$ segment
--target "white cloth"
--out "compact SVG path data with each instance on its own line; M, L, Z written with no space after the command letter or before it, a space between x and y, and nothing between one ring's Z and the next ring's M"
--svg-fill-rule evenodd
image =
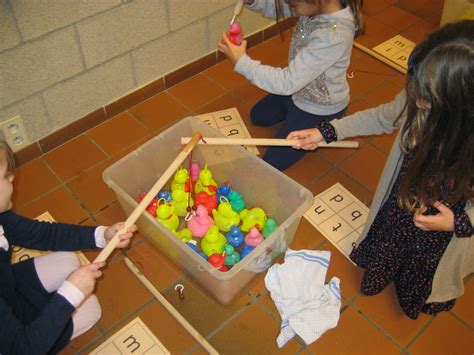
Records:
M8 241L5 236L4 234L4 230L2 225L0 225L0 248L4 249L6 252L9 248L9 244Z
M277 344L280 349L296 334L302 338L307 345L317 340L327 330L335 327L339 320L341 301L341 296L338 277L333 277L327 285L324 284L331 253L326 251L301 250L297 251L289 249L285 254L284 264L276 264L270 267L265 278L265 284L280 314L282 320L280 333L277 338Z

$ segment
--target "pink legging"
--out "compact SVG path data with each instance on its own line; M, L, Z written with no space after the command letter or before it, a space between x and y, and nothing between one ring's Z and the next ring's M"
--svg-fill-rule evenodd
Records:
M34 258L34 263L37 274L44 288L49 292L53 292L57 290L72 272L76 270L81 266L78 256L72 252L55 252L43 255ZM97 323L101 316L101 307L95 295L89 295L75 311L72 316L73 326L73 333L71 339L73 339L89 330L93 325Z

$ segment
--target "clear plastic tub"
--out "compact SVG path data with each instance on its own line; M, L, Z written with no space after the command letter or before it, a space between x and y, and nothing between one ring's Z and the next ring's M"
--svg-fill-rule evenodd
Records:
M224 272L215 269L200 256L163 226L148 213L144 212L137 222L138 229L163 252L190 275L220 303L227 304L231 302L239 291L258 273L265 271L281 253L285 252L294 237L298 225L303 214L311 205L313 197L311 192L299 184L242 147L238 146L223 146L197 145L192 153L193 160L207 164L218 184L229 181L232 187L241 193L248 207L261 207L267 212L268 216L274 218L279 226L270 237L228 271ZM103 174L104 181L115 193L125 213L129 216L138 204L137 200L140 193L148 191L176 157L181 149L180 141L181 137L194 135L197 131L208 137L224 137L221 133L194 117L187 117L161 133L106 169ZM187 167L187 160L182 164Z

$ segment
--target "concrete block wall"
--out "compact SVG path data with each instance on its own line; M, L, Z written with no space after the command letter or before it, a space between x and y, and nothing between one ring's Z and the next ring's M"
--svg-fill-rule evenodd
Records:
M215 51L221 32L226 30L236 0L33 0L0 0L0 122L19 114L23 117L29 140L34 142L133 91L203 56ZM263 17L252 11L244 9L240 21L246 35L270 26L274 21Z

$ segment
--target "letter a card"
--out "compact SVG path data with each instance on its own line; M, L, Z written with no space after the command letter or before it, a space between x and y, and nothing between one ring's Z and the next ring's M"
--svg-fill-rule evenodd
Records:
M336 184L314 197L312 206L305 212L304 217L337 248L349 259L349 255L352 249L352 243L357 241L363 229L367 219L369 209L349 191L337 182Z
M118 331L97 348L89 354L93 355L120 354L141 354L152 355L171 354L143 322L138 316Z
M197 116L200 120L212 127L218 130L225 136L231 138L252 138L237 109L235 107L228 109L204 114ZM252 152L257 155L259 155L258 149L254 146L245 146L246 149Z

